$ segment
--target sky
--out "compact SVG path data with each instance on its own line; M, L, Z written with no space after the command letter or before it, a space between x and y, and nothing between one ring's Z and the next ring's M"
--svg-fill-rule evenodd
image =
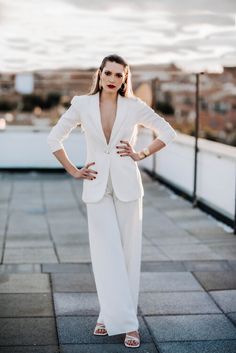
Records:
M104 56L115 53L124 57L130 65L149 64L161 64L174 63L187 71L220 71L223 65L228 66L236 66L236 0L230 0L146 0L40 0L0 0L0 72L22 72L43 69L74 68L90 68L99 66Z

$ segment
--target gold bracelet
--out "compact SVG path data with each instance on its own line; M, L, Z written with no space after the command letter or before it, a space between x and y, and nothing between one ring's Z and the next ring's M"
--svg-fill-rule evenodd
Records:
M144 159L145 158L149 155L150 155L150 152L148 148L146 148L144 149L138 153L140 158L140 159Z
M146 147L143 151L143 152L145 156L146 157L150 155L150 150L147 148Z
M144 159L146 157L144 153L142 152L144 151L142 151L138 152L138 153L140 160Z

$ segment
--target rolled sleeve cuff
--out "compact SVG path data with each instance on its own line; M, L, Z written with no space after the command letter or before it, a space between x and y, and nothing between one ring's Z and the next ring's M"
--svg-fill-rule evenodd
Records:
M53 153L54 152L61 149L64 149L64 147L62 143L57 140L51 139L50 134L49 134L47 138L47 143L51 152Z
M168 131L168 133L164 134L162 133L158 135L158 139L165 143L165 145L167 145L175 139L177 135L174 129L170 130L172 131Z

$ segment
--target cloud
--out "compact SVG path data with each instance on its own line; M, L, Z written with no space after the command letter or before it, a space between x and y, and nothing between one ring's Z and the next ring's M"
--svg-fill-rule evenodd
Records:
M236 65L236 55L234 50L236 43L236 28L235 24L236 6L235 1L227 0L223 2L218 0L199 1L187 0L180 1L132 0L121 0L117 1L105 0L87 2L87 0L44 0L0 0L0 50L2 54L0 58L0 71L22 71L69 67L89 68L98 66L105 55L116 52L124 57L131 65L140 64L153 64L173 62L194 68L202 63L204 67L213 65Z

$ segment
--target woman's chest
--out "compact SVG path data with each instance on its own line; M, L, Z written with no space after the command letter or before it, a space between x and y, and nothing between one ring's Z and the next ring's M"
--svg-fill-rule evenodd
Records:
M116 106L114 105L106 106L102 106L101 104L100 109L100 122L102 130L107 141L108 144L111 136L112 130L114 126L116 119Z
M96 141L100 140L108 144L108 141L111 145L120 139L129 139L132 137L134 130L137 125L137 115L135 110L131 104L129 104L129 101L124 100L120 100L118 106L109 107L109 109L103 109L104 107L98 103L98 99L94 105L94 98L92 96L90 104L84 105L84 109L80 109L81 115L80 114L83 131L86 132L86 137L88 141Z

